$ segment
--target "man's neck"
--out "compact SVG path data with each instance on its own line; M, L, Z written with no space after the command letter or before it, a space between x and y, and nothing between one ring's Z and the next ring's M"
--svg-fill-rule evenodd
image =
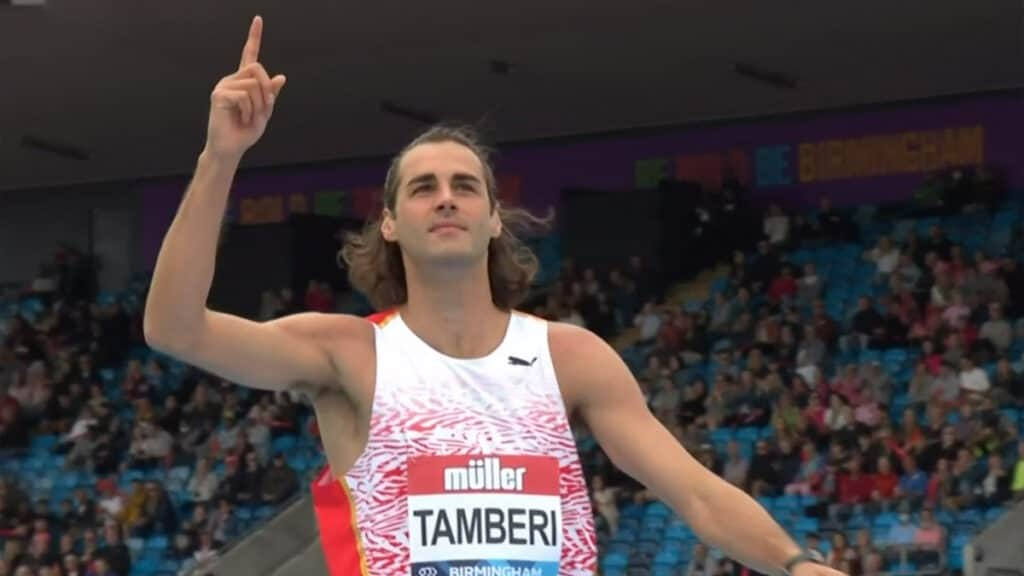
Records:
M457 358L476 358L485 356L498 347L504 337L509 320L509 313L499 309L493 304L488 275L485 263L482 269L469 269L462 271L445 270L444 274L426 275L410 266L405 267L408 292L408 300L400 309L402 320L418 337L443 354Z

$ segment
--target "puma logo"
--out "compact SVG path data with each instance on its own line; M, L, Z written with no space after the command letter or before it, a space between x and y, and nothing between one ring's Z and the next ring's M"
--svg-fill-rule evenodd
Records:
M532 366L538 358L536 357L529 361L518 357L513 356L509 356L508 359L510 365L523 366Z

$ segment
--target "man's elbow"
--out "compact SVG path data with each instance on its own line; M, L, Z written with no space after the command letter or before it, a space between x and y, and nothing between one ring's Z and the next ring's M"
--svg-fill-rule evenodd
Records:
M148 347L159 352L179 358L186 354L194 346L199 330L193 327L185 326L181 323L168 321L147 313L143 319L143 337Z

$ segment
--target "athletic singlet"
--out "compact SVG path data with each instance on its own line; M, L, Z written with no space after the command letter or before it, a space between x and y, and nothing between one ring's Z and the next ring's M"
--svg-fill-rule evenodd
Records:
M513 312L503 341L490 355L475 359L456 359L440 353L417 337L395 312L373 316L376 347L376 382L368 441L364 451L343 479L334 479L328 466L313 483L312 491L322 545L331 576L521 576L592 575L597 567L596 539L588 492L550 355L546 320Z

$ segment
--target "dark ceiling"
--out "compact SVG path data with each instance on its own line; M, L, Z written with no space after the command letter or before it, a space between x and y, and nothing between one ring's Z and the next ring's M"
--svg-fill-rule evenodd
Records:
M262 59L271 73L287 73L289 80L264 139L245 158L249 167L390 154L422 126L416 121L381 110L384 99L441 118L483 122L499 143L620 129L764 115L1016 87L1022 78L1021 39L1022 9L1019 0L899 2L742 1L694 2L655 0L628 3L597 0L490 2L459 0L431 2L257 1L50 0L43 8L0 8L0 189L188 173L203 143L209 92L219 77L234 71L251 17L258 12L266 19ZM793 88L757 81L734 72L737 61L793 79ZM88 155L88 161L23 144L25 137ZM490 64L495 58L511 63L508 76L493 75Z

